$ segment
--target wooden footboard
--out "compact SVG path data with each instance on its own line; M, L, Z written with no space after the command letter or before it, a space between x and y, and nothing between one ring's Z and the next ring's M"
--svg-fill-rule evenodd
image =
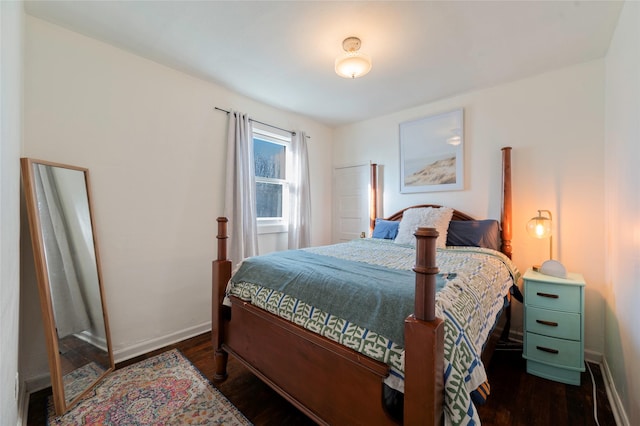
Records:
M215 349L216 379L225 379L227 354L234 356L271 387L319 424L360 424L383 425L397 423L385 411L383 403L383 381L390 371L388 366L236 298L231 296L231 308L223 305L224 290L231 275L231 264L226 258L227 218L218 218L219 256L213 263L213 329L212 338ZM420 228L417 233L416 294L416 313L405 321L405 376L404 424L441 424L443 394L443 321L435 317L435 275L439 271L435 265L435 242L438 234L434 229Z

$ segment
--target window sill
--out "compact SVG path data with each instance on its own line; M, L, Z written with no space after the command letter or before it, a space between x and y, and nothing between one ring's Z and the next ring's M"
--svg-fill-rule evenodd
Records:
M288 225L283 223L272 223L270 224L258 224L257 231L258 235L268 234L287 233L288 231Z

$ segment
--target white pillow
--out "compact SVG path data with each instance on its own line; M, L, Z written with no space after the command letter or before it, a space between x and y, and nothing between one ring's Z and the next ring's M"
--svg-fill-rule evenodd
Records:
M402 219L399 225L398 233L394 241L399 244L406 244L415 246L416 242L414 234L419 227L426 227L435 228L439 233L436 243L436 248L446 248L447 232L453 213L453 209L446 207L435 208L429 207L423 208L412 208L404 211Z

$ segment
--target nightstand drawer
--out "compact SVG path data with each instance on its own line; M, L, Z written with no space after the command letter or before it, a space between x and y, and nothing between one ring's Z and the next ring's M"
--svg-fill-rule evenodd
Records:
M581 315L577 313L573 313L557 311L527 306L526 309L526 330L535 333L552 337L568 339L579 341L581 338Z
M581 298L581 288L577 286L568 286L564 285L550 284L527 280L525 287L525 302L528 306L531 305L539 307L561 311L577 312L581 312L582 303Z
M571 341L538 335L538 334L527 332L526 337L527 340L525 358L553 365L578 369L582 369L583 357L581 353L582 347L581 342L577 341Z

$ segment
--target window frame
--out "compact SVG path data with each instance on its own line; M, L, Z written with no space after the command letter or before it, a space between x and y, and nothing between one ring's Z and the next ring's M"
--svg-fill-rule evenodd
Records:
M257 222L258 234L277 233L288 232L289 220L289 188L291 176L291 166L292 162L291 149L291 142L292 136L290 133L254 122L252 126L252 144L257 139L270 143L280 145L285 147L285 179L267 178L255 176L254 181L254 185L257 195L257 183L277 184L282 186L282 217L256 217ZM254 154L254 167L255 165L255 152Z

